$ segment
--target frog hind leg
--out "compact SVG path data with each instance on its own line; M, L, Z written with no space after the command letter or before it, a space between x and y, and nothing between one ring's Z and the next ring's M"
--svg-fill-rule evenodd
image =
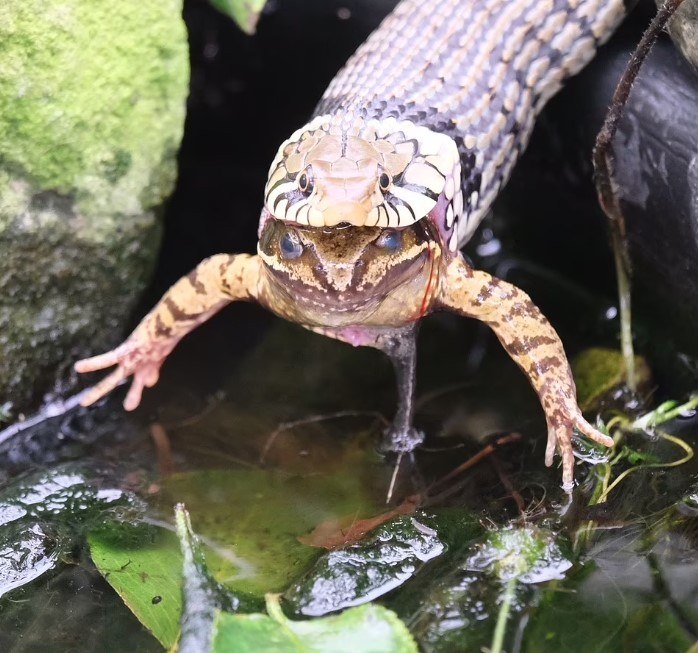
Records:
M545 413L548 431L545 461L548 466L552 464L555 451L561 455L563 470L563 487L569 491L573 486L574 455L572 445L572 436L575 429L604 446L613 446L613 440L590 425L583 417L577 403L575 386L570 367L559 336L528 295L515 286L470 267L459 253L445 266L437 296L435 307L480 320L492 329L508 353L524 372L536 391Z
M422 443L425 434L413 427L413 420L416 379L416 342L418 327L418 321L401 327L369 327L359 326L332 328L326 327L306 327L315 332L345 342L354 346L368 346L378 349L387 355L392 362L396 377L398 398L398 406L391 425L386 431L380 448L386 452L409 453Z

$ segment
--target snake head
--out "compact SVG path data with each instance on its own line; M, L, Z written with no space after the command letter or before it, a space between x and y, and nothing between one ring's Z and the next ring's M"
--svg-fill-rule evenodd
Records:
M453 192L454 184L446 181L460 176L460 165L457 147L451 138L406 121L399 122L392 118L381 120L348 119L341 114L335 116L319 116L296 132L282 144L271 166L265 190L265 207L272 216L286 222L315 227L333 227L342 223L358 227L381 227L400 228L410 226L428 215L446 188Z

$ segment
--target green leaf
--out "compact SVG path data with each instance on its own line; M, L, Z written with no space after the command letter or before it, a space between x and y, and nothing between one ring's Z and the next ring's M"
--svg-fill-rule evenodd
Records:
M220 612L217 619L213 648L213 653L402 653L417 653L417 648L405 626L393 612L381 606L367 605L347 610L340 615L307 621L291 621L284 616L279 606L277 597L270 595L267 599L267 609L270 615L233 615Z
M173 646L178 639L180 627L179 622L182 607L181 592L181 554L176 536L167 530L156 528L133 529L115 527L91 533L88 538L92 558L98 569L144 626L167 648Z
M211 0L211 4L219 10L233 19L245 33L252 34L255 32L257 23L262 10L267 0Z

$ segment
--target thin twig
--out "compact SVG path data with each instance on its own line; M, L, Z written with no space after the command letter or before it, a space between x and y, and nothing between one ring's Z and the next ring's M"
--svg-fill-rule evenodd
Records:
M159 475L162 478L169 476L175 471L174 460L173 460L171 444L166 429L158 422L151 424L149 431L152 439L155 446Z
M280 423L269 435L260 456L259 461L260 465L264 464L265 459L278 436L284 432L291 430L297 427L345 417L364 417L369 416L377 419L387 426L388 422L383 415L375 411L365 411L346 410L333 413L320 415L312 415L296 420Z
M621 331L621 347L624 359L627 385L632 391L636 390L637 384L632 337L630 263L627 248L625 219L620 204L617 185L615 181L615 157L613 149L613 141L633 85L644 62L662 30L684 0L667 0L658 12L641 38L626 67L613 95L612 102L601 129L598 133L593 153L596 186L599 202L610 222L612 244L618 284Z
M515 432L501 437L490 443L463 463L444 476L438 479L427 488L427 493L435 488L446 483L476 465L482 460L493 453L498 448L504 445L521 440L522 434Z
M516 504L520 515L524 515L526 513L524 500L521 496L515 489L509 477L504 470L501 463L496 455L492 455L490 461L494 468L502 484L507 491L509 495Z

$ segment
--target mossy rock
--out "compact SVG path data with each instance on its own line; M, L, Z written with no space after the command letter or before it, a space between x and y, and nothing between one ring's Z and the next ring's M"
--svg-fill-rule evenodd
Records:
M182 133L189 75L187 37L181 14L181 0L124 0L116 3L103 0L4 0L0 5L0 282L0 403L11 400L17 409L26 407L41 393L53 388L78 355L94 353L117 340L138 296L151 275L159 243L158 208L171 191L176 175L176 156Z
M598 347L592 347L581 352L573 359L571 364L577 388L577 398L582 411L590 411L598 409L603 398L610 395L615 389L621 387L625 382L625 367L622 353L617 350ZM638 388L644 388L651 382L651 371L645 359L640 356L635 356L635 371Z

